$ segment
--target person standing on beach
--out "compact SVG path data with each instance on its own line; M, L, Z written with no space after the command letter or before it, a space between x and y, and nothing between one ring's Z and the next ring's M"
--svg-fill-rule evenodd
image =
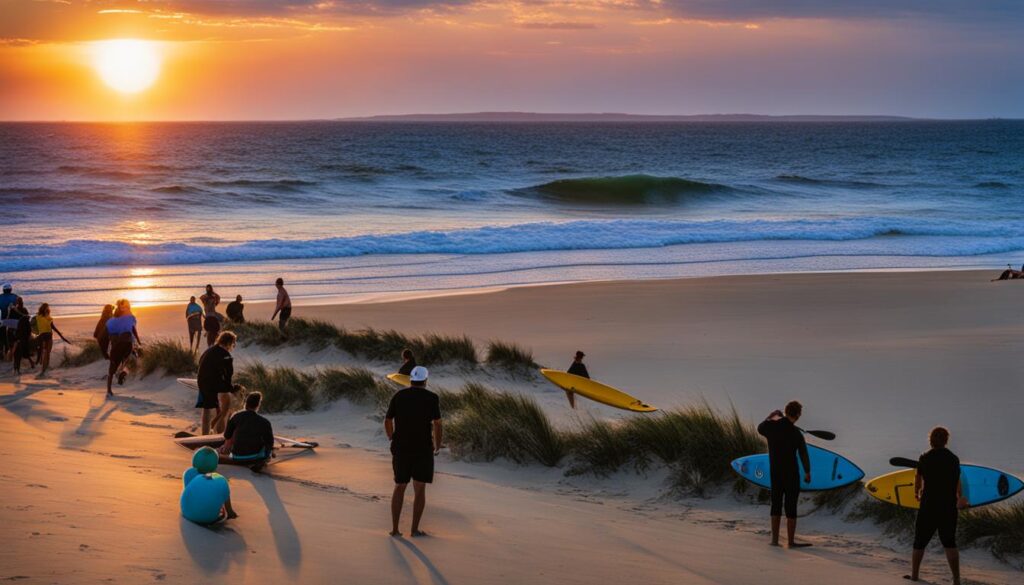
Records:
M106 323L107 332L110 340L108 373L107 378L107 397L113 397L112 382L115 374L117 375L118 385L123 385L127 375L126 362L135 350L135 343L142 344L137 329L137 319L132 313L130 303L127 299L120 299L115 304L114 315Z
M93 338L95 339L102 355L105 360L109 360L109 344L110 340L106 325L110 318L112 318L115 309L114 305L106 304L101 311L101 315L94 330Z
M411 375L412 370L417 366L417 363L412 350L407 348L403 350L401 355L403 362L398 371L399 374L404 375Z
M28 312L24 305L23 299L19 296L15 303L10 309L8 314L9 318L17 320L14 336L13 349L12 353L14 373L20 375L21 371L21 360L26 359L29 364L29 368L34 368L35 364L32 359L33 352L32 349L32 327Z
M0 295L0 356L6 356L13 343L14 328L8 326L9 320L13 318L9 314L11 307L16 303L18 296L13 293L13 285L9 283L5 283L2 287L3 292Z
M201 435L209 435L214 424L220 422L221 410L220 394L227 394L229 405L231 393L238 391L241 387L237 387L232 383L233 373L233 359L231 352L238 340L233 332L223 332L217 339L216 344L206 350L200 358L197 373L197 383L201 397L201 403L196 406L203 408L201 419ZM227 413L222 413L226 421Z
M206 292L199 298L203 305L204 311L207 317L214 315L216 312L221 299L219 295L214 290L212 284L207 284L205 290Z
M392 518L391 536L402 536L399 526L406 488L411 479L415 491L411 536L415 537L427 535L419 527L426 503L425 494L426 484L432 483L434 472L434 459L441 449L442 441L442 429L439 397L425 388L429 373L426 367L416 366L410 373L411 386L397 392L392 398L386 413L384 425L386 434L391 443L392 462L395 485L391 504Z
M956 535L959 510L967 507L967 501L962 494L960 459L947 448L950 432L942 426L933 428L929 436L930 450L920 456L915 479L915 496L921 505L917 514L912 555L912 572L903 578L918 582L920 569L926 548L937 531L951 571L954 585L960 585L959 553L956 542Z
M803 433L794 425L802 415L802 405L795 400L787 404L784 411L774 411L758 427L758 433L765 437L768 443L771 481L771 512L772 546L779 546L779 536L781 525L781 517L784 509L787 521L787 543L789 548L796 548L812 546L808 543L796 543L795 538L797 519L797 504L800 493L800 477L798 457L805 471L803 480L809 484L811 480L809 455Z
M214 312L207 312L203 322L203 326L206 333L207 343L207 349L213 346L221 330L221 323L220 316Z
M279 328L283 339L287 340L286 326L292 311L292 305L288 293L284 287L284 282L282 278L277 278L275 284L278 291L277 295L277 299L274 312L271 318L271 322L280 315Z
M241 295L237 295L235 300L228 304L226 308L226 313L227 319L233 323L240 324L245 322L244 313L243 315L244 307L243 300Z
M196 297L191 295L189 303L186 307L185 316L188 327L190 346L190 351L197 352L202 339L203 325L203 309L196 301Z
M34 318L36 322L37 338L36 343L38 348L37 361L41 364L40 377L44 376L49 366L53 343L53 334L55 333L66 343L71 344L59 330L53 320L48 303L42 303L39 308L37 314Z
M583 361L585 353L577 349L573 361L569 367L567 373L590 379L589 373ZM566 389L566 395L570 404L571 408L575 409L575 393Z

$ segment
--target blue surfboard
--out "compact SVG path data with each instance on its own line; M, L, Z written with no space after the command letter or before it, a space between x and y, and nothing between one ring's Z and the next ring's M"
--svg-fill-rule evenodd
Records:
M855 483L864 477L864 472L850 460L834 452L812 445L807 445L811 471L811 483L803 482L804 468L800 462L801 489L805 491L824 491L843 487ZM770 489L771 485L769 455L765 453L741 457L730 462L735 472L748 481L765 489Z
M961 464L961 486L969 507L977 507L999 502L1009 498L1024 490L1024 481L1008 473L992 468L968 464ZM882 501L913 509L920 508L914 492L915 469L905 469L880 476L868 482L865 487L869 494Z

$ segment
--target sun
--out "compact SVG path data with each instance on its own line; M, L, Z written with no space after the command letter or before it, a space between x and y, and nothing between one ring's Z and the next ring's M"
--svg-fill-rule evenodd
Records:
M137 93L150 87L159 76L161 65L161 56L156 43L149 41L129 39L118 39L115 40L98 41L92 44L94 66L101 79L111 88L122 93Z

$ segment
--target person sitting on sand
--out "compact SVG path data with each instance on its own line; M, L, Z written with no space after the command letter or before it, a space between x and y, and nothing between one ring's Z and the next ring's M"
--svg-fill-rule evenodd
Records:
M956 540L956 534L959 510L967 507L968 502L963 496L960 461L947 447L950 435L945 427L935 427L929 434L930 450L920 456L914 483L915 496L921 505L917 514L912 555L912 573L903 577L912 581L919 581L919 573L925 550L937 531L952 574L954 585L960 585L959 555Z
M40 377L44 376L49 366L53 343L53 333L55 333L66 343L71 344L59 330L53 320L48 303L42 303L39 308L35 319L37 334L36 344L38 349L37 357L37 361L41 364Z
M258 413L263 395L259 392L252 392L245 397L245 409L233 415L228 422L224 434L225 442L221 448L221 454L237 461L251 461L255 463L252 470L259 471L271 457L275 441L272 426L269 420Z
M391 443L392 462L395 485L391 503L392 519L392 536L401 536L399 525L407 485L412 480L415 493L411 533L414 537L426 535L419 527L425 507L425 485L432 482L434 471L434 459L442 447L442 422L438 396L425 388L429 373L426 367L417 366L410 373L411 386L399 391L392 397L386 413L384 425L386 434Z
M590 376L585 364L583 362L583 358L586 356L584 352L577 350L574 357L573 361L569 367L567 373L589 379ZM571 408L575 409L575 393L568 390L566 390L566 395L569 401Z
M205 314L208 316L215 314L221 299L219 294L217 294L211 284L207 284L205 288L205 293L200 298Z
M220 413L220 405L219 394L227 392L230 400L230 393L239 391L232 382L233 374L233 358L230 351L236 344L237 338L233 332L223 332L218 337L215 345L206 350L200 358L197 373L197 383L202 399L199 405L203 410L201 417L201 435L210 434L212 428Z
M197 352L202 338L203 326L203 308L196 301L196 297L191 295L189 303L186 307L185 316L188 327L190 347L190 351Z
M289 295L284 286L284 282L282 278L277 278L275 284L278 291L276 303L274 312L271 318L271 322L280 315L279 326L282 338L287 340L286 326L292 312L292 306Z
M999 277L991 280L991 282L1014 279L1024 278L1024 264L1020 271L1014 270L1011 265L1008 265L1008 268L1001 273Z
M779 535L781 524L781 516L784 508L787 521L787 541L789 548L812 546L808 543L798 543L794 540L797 521L797 505L801 487L798 460L798 455L805 471L804 480L808 484L811 480L809 456L803 433L794 425L802 415L802 405L795 400L786 405L784 412L776 410L757 427L758 433L765 437L768 443L771 484L771 513L772 546L779 546Z
M107 379L107 397L113 397L112 382L115 374L117 375L118 385L123 385L127 374L126 363L135 350L135 343L142 344L137 329L137 319L132 313L129 299L121 299L115 302L114 314L105 324L110 341L109 352L109 363Z
M402 351L401 355L403 362L398 371L399 374L408 376L417 365L414 355L411 349L406 348Z
M110 339L106 328L106 324L113 315L115 309L114 305L106 304L101 311L101 315L94 330L93 337L96 341L102 355L105 360L109 360L109 347Z
M241 295L237 295L235 300L228 304L226 308L226 315L228 320L233 323L240 324L246 322L243 314L244 308L243 299Z

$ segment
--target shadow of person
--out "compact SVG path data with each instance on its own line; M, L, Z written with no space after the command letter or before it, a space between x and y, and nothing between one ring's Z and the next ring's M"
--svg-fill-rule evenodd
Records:
M180 521L180 531L185 547L194 563L203 571L209 574L224 573L234 564L244 564L247 558L245 541L241 534L237 532L227 524L211 528L195 524L182 517Z
M415 571L402 552L402 548L407 549L418 562L421 567L425 569L430 578L431 582L437 585L449 585L449 583L443 574L423 551L414 543L404 538L391 538L390 541L392 546L405 565L411 576L416 579Z
M100 434L98 429L119 407L118 403L104 400L95 405L91 405L78 426L74 428L65 428L60 440L60 449L79 449L87 446Z
M278 493L276 483L272 477L253 474L249 479L255 490L264 502L267 509L269 522L279 557L287 572L294 574L302 561L302 552L300 539L293 523Z

